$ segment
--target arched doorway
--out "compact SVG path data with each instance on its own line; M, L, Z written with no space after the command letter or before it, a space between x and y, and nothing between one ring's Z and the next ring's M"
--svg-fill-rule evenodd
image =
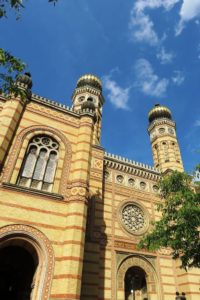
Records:
M146 257L137 255L132 255L120 260L117 271L117 283L116 300L144 300L150 299L157 300L161 300L161 295L159 279L156 271L154 266L150 260ZM131 290L133 291L131 294Z
M125 300L148 300L147 291L146 272L141 268L136 266L134 267L130 267L127 271L125 275L125 280L124 284L125 290Z
M31 253L24 248L20 246L6 246L0 250L0 294L2 299L11 300L31 300L31 293L33 286L33 281L34 275L36 271L38 263L38 258L31 255Z
M54 262L54 252L51 244L47 237L42 232L35 228L27 225L19 224L12 224L0 228L0 292L3 291L7 295L3 297L1 293L0 296L3 300L42 300L49 299L53 274ZM12 291L15 295L10 298L9 297ZM2 273L5 278L2 282ZM17 282L20 277L22 282ZM5 263L6 265L7 273L5 270ZM15 287L17 284L17 292ZM20 293L23 289L23 294Z

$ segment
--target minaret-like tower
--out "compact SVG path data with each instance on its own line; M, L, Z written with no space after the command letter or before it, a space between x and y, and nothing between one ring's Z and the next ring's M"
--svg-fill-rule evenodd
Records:
M149 122L148 132L150 136L154 162L154 166L164 172L168 170L176 170L180 172L184 170L183 166L179 147L176 135L176 123L173 121L171 111L167 107L156 104L154 108L150 111L148 116Z
M102 93L102 83L100 79L95 76L90 74L87 74L83 76L77 81L77 85L75 90L72 96L73 106L72 106L75 111L79 111L83 109L87 109L95 110L96 116L96 121L94 126L93 144L99 145L100 143L101 132L102 112L102 108L104 101L104 99Z

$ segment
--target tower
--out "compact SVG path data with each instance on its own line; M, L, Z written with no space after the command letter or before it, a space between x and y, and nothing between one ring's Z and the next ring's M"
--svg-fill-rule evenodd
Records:
M93 143L94 144L99 145L100 143L101 130L102 114L102 108L104 101L104 99L102 93L102 84L100 79L95 76L90 74L87 74L83 76L77 81L77 85L75 90L72 96L73 106L72 106L75 111L79 111L82 109L87 109L95 110L96 116L96 120L94 128Z
M21 91L21 94L16 95L13 93L7 97L6 101L3 107L3 110L0 115L1 130L0 139L0 170L2 167L5 159L10 147L16 131L19 125L21 119L23 115L25 108L31 97L31 92L32 84L31 73L26 73L18 77L16 81L16 86L18 87L18 91Z
M156 168L158 168L163 172L167 170L172 170L183 171L183 166L179 147L176 135L176 123L173 121L171 111L167 107L156 104L154 108L148 113L149 123L148 132L150 136L151 143L153 155L154 164Z

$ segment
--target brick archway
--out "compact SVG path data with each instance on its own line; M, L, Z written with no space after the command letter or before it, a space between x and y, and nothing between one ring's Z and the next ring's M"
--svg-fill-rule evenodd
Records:
M129 268L134 267L139 267L144 270L146 274L146 278L148 294L148 300L152 299L155 300L160 300L160 288L158 278L155 269L148 259L145 258L140 256L129 256L129 257L123 260L119 266L117 274L117 300L123 300L125 299L125 295L124 288L125 290L124 281L125 275Z
M38 264L37 269L34 276L34 283L33 281L34 288L31 294L31 300L45 300L49 299L50 292L53 273L54 263L54 256L53 249L48 239L42 232L38 230L33 227L21 224L13 224L0 228L0 248L3 248L9 245L17 245L22 247L29 251L32 254L36 256L37 254Z

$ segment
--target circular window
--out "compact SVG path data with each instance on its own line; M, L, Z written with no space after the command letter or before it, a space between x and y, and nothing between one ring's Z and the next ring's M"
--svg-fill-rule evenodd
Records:
M153 185L153 190L154 192L158 192L159 189L157 185Z
M135 184L135 180L132 178L131 177L128 181L128 185L130 186L134 186Z
M140 182L140 188L144 190L145 188L146 190L146 183L144 182Z
M174 130L172 128L168 128L168 132L173 135L174 135Z
M81 102L86 98L83 96L82 96L78 98L78 101Z
M159 133L162 134L165 132L165 128L159 128Z
M124 228L129 232L133 234L141 234L146 230L149 223L148 219L149 219L147 215L141 206L135 203L130 202L125 204L124 204L121 209L121 221Z
M116 179L118 183L123 183L124 177L121 175L117 175Z
M110 175L108 171L105 171L104 174L105 179L108 179Z
M50 143L50 139L46 137L42 138L42 141L44 145L49 145Z

